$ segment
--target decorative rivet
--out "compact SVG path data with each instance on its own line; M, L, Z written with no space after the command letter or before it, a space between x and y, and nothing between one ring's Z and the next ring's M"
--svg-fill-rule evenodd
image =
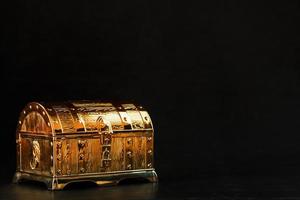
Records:
M132 139L130 138L128 138L127 143L130 144L132 143Z
M26 111L24 109L23 113L26 114Z
M80 154L79 157L80 160L83 160L84 156L84 154Z
M76 108L71 108L72 111L76 110L74 109Z
M36 109L39 109L39 107L40 106L36 105Z
M49 121L47 124L50 128L50 124L51 125Z
M61 160L61 156L60 152L57 156L57 160L60 161Z
M150 163L149 162L147 166L148 168L152 167L152 164Z
M53 160L53 156L51 154L51 160Z
M57 142L57 148L61 148L62 146L61 142Z
M19 122L20 126L22 123L20 120Z
M29 108L32 109L32 106L30 104Z
M45 115L46 114L43 110L42 114Z
M148 150L148 154L152 154L152 150Z
M83 148L86 144L86 140L78 140L78 143L79 147Z
M53 142L50 142L50 145L53 146Z

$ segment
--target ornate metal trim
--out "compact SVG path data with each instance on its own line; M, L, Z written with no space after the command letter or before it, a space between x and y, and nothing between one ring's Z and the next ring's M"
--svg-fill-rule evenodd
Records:
M32 170L33 169L37 168L40 162L40 146L38 141L37 140L33 140L32 145L32 158L30 162L30 166Z

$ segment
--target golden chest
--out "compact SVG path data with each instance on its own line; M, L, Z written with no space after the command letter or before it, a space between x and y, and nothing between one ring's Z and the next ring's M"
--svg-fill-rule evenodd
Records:
M144 178L156 183L157 179L153 164L153 126L148 112L143 107L132 104L116 104L91 101L79 101L75 102L55 103L39 103L33 102L28 104L23 110L20 116L16 133L17 155L17 168L14 180L16 182L27 179L45 182L49 190L54 190L63 189L68 183L80 181L92 181L99 185L116 184L123 179L134 178Z

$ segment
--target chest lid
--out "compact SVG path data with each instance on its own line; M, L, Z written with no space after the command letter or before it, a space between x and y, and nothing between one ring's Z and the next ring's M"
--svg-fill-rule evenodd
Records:
M51 135L62 134L91 133L98 133L102 131L119 132L131 130L132 131L153 130L151 119L147 111L141 106L131 103L117 104L108 102L94 101L69 101L71 102L49 103L41 102L43 103L34 102L28 103L21 113L19 119L17 130L17 132L21 132L41 134L47 134Z

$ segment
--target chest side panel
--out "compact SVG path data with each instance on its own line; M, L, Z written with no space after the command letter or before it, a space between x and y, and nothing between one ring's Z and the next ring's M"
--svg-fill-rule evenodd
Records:
M19 155L20 170L25 172L42 175L49 176L53 175L52 174L52 152L51 139L49 138L42 138L34 136L21 135L20 140L20 151Z

